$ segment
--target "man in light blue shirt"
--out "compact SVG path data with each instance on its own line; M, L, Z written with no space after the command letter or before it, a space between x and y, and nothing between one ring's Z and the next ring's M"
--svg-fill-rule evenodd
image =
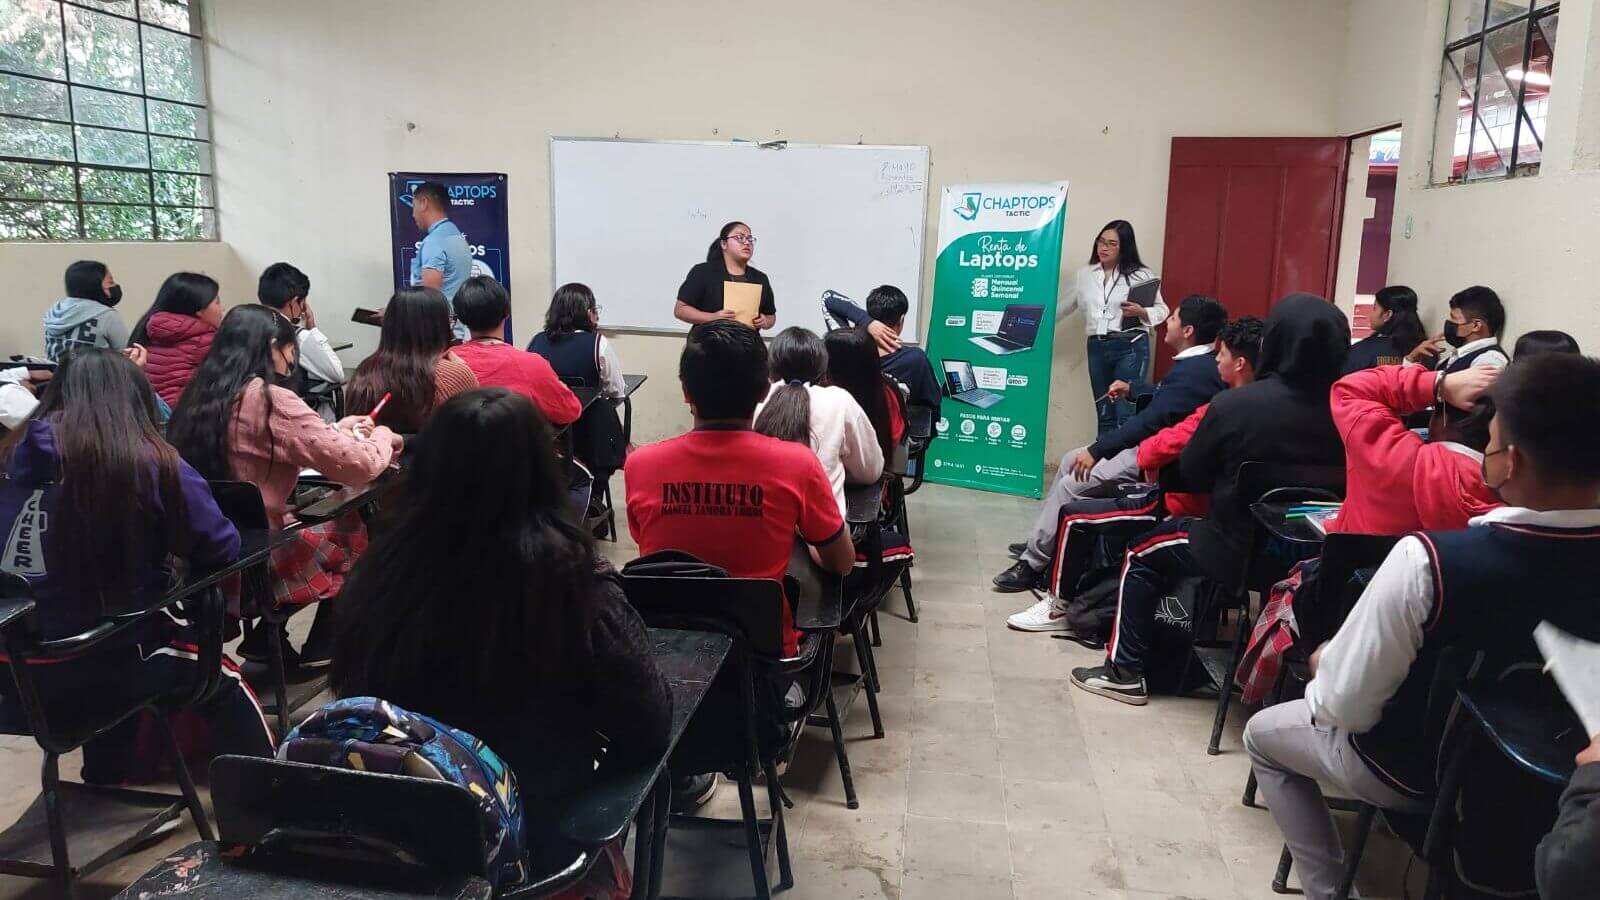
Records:
M418 252L411 265L410 284L436 288L451 302L461 286L472 274L472 256L465 237L458 227L447 218L450 205L447 189L441 183L429 181L417 186L412 193L412 213L414 222L423 235ZM452 324L459 336L465 335L465 328L457 323Z

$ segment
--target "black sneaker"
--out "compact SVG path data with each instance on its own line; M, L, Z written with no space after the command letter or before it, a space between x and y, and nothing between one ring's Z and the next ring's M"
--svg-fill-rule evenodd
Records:
M334 630L332 620L334 616L333 610L325 602L318 602L314 620L306 638L298 652L298 664L300 668L313 670L326 668L331 664Z
M708 773L700 775L673 779L671 810L677 813L691 813L708 803L714 795L720 779L719 773Z
M1028 542L1019 542L1008 545L1008 554L1014 559L1019 559L1028 548Z
M272 627L282 628L281 624L275 625L262 621L257 621L247 625L244 630L244 635L236 649L236 655L246 662L264 664L268 661L269 655L266 629ZM280 646L287 652L293 649L288 645L286 636L280 632Z
M1017 593L1041 588L1041 573L1037 572L1025 561L1019 560L1012 566L993 578L993 583L997 591L1004 593Z
M1142 675L1122 669L1110 663L1102 666L1078 668L1072 670L1070 677L1072 684L1086 691L1131 705L1145 705L1148 700L1148 692Z

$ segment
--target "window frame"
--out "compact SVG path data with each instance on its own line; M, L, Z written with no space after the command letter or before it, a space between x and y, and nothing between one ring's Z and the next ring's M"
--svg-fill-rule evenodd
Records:
M71 135L72 160L62 160L0 154L0 163L67 168L72 176L72 200L0 196L5 204L72 205L77 229L73 238L0 238L0 242L39 243L54 241L123 242L209 242L218 241L215 170L209 102L209 69L203 31L201 0L186 0L191 31L181 30L143 16L144 4L162 0L132 0L132 16L75 0L47 0L58 9L63 77L20 71L0 65L0 76L62 87L65 95L66 120L2 111L0 119L67 127ZM66 10L70 8L133 24L140 81L138 91L74 81ZM162 32L195 42L203 89L200 102L151 95L146 60L146 29ZM79 134L85 128L144 137L146 167L81 161ZM75 89L110 94L140 101L144 128L138 129L79 121ZM87 232L87 210L96 207L130 207L149 210L151 231L148 237L92 237ZM145 176L148 191L141 201L84 200L84 174L90 172L112 172ZM198 110L204 117L204 137L152 132L151 102ZM209 179L209 204L160 202L157 198L157 178L163 175ZM202 145L203 171L160 168L155 165L154 138ZM162 237L161 210L183 210L201 213L201 237Z
M1466 82L1451 55L1474 46L1478 46L1478 65L1472 84L1472 101L1468 118L1467 139L1463 170L1459 178L1454 175L1455 156L1452 152L1449 175L1441 179L1436 173L1437 161L1430 165L1429 182L1436 187L1536 176L1542 168L1544 137L1533 125L1527 102L1528 77L1519 79L1516 91L1516 109L1512 128L1509 153L1503 173L1472 178L1472 162L1479 132L1489 135L1489 127L1484 123L1481 108L1485 61L1493 58L1487 47L1489 36L1504 29L1524 26L1520 70L1525 73L1530 72L1535 36L1541 21L1559 16L1561 4L1558 0L1541 5L1535 0L1526 0L1526 10L1488 26L1493 0L1470 0L1480 5L1479 30L1445 42L1441 54L1442 65L1456 75L1456 97ZM1539 162L1518 164L1524 128L1531 135L1539 151ZM1437 150L1443 109L1447 101L1446 85L1441 82L1438 101L1442 112L1436 115L1434 129L1435 153ZM1450 0L1446 12L1448 22L1456 4L1463 0ZM1453 129L1459 131L1461 119L1459 112L1452 120ZM1549 47L1552 75L1554 67L1554 44Z

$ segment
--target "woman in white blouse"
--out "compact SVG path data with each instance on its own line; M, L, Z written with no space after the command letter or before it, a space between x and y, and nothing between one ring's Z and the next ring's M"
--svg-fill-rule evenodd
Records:
M1129 288L1157 277L1140 259L1133 228L1126 220L1113 220L1098 233L1088 264L1077 271L1065 303L1058 306L1058 319L1081 307L1085 314L1087 337L1087 358L1098 423L1097 436L1102 436L1122 425L1135 411L1126 395L1114 400L1106 395L1114 381L1133 383L1146 379L1150 357L1150 329L1165 320L1170 312L1158 290L1153 306L1147 308L1128 300Z

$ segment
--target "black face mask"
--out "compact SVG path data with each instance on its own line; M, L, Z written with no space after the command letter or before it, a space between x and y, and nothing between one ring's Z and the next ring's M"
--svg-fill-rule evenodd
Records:
M274 373L275 381L278 386L297 391L300 385L301 377L297 358L289 364L288 372L281 374Z
M1452 320L1445 320L1443 331L1443 338L1453 347L1459 348L1467 342L1465 337L1460 334L1460 324Z
M114 284L109 290L105 292L105 306L114 307L121 301L123 294L120 284Z

